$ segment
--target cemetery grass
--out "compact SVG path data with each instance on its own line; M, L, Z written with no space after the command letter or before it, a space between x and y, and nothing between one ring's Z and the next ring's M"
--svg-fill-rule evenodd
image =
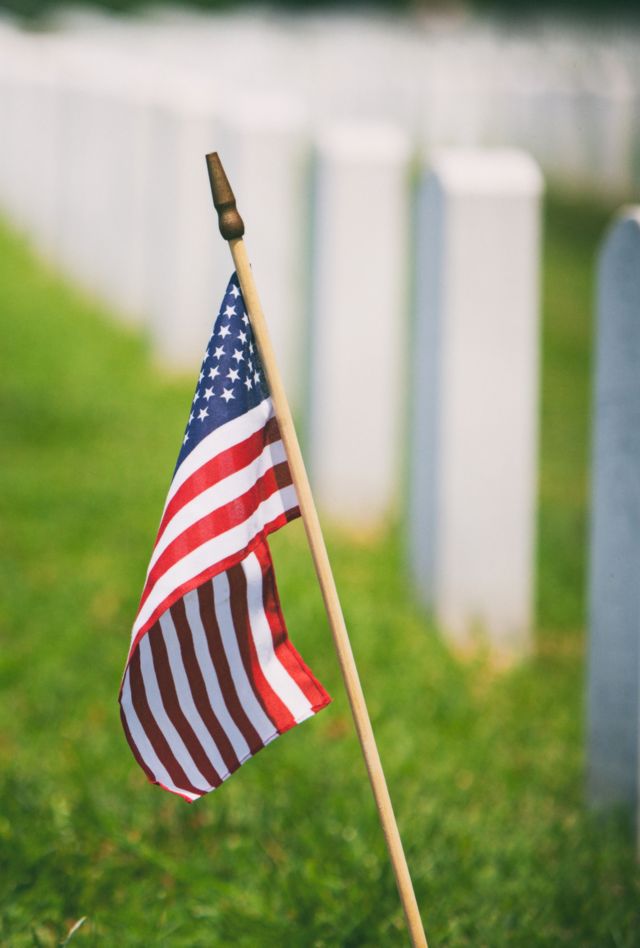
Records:
M116 695L143 576L191 395L192 380L172 379L155 366L140 335L114 324L95 304L64 286L9 232L0 229L0 435L4 451L0 473L0 640L0 944L19 947L60 945L78 919L86 918L69 943L112 946L370 946L407 944L402 917L299 522L278 533L273 543L282 600L293 640L335 698L330 708L276 742L212 796L192 806L146 784L120 732ZM375 541L356 541L332 532L329 539L336 576L425 922L433 946L638 945L640 879L623 813L596 820L583 804L584 555L593 254L605 221L602 209L551 201L547 212L538 623L536 653L515 671L499 670L481 653L461 664L450 655L413 599L404 574L400 528Z

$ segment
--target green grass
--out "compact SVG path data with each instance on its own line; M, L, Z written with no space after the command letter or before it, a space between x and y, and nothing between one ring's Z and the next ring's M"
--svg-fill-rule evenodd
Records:
M147 785L121 734L116 697L138 595L190 398L191 381L171 381L155 368L143 343L37 265L19 240L0 231L0 436L4 454L0 472L0 945L56 946L81 916L88 918L71 943L110 946L384 946L407 944L395 889L299 523L279 532L273 543L284 607L293 640L336 699L329 709L275 743L212 796L192 806ZM606 220L601 210L555 202L549 207L546 258L539 587L539 648L529 663L500 675L482 658L462 666L452 658L411 599L397 532L375 544L329 538L335 571L431 946L629 946L638 945L640 881L624 816L594 819L583 804L584 548L593 252Z
M586 569L585 516L588 493L588 469L592 332L593 328L592 302L595 289L594 265L598 246L608 225L609 215L600 208L587 205L562 202L556 197L547 208L544 272L543 382L542 397L539 550L538 616L541 629L550 631L553 639L558 629L580 633L585 621L584 577Z

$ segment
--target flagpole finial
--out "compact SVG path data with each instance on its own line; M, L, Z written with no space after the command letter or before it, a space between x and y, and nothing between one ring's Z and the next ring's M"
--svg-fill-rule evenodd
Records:
M236 207L235 197L217 152L206 154L206 160L214 205L218 214L218 219L220 232L225 240L240 239L244 234L244 223Z

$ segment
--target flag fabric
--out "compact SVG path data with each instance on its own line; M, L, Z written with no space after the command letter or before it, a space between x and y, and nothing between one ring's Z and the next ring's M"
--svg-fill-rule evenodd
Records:
M150 781L191 801L216 788L245 761L281 734L327 705L331 699L289 641L277 591L267 536L299 515L298 503L264 375L236 274L232 275L205 354L178 459L160 523L132 633L131 644L120 691L121 720L133 754Z

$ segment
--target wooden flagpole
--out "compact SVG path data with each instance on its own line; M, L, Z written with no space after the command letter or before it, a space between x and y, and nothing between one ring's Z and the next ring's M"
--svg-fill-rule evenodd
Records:
M243 296L263 365L297 494L302 517L331 629L340 666L395 876L408 928L414 948L427 948L427 942L374 736L315 505L287 399L277 365L243 240L244 224L236 208L235 198L217 153L211 153L206 158L214 204L218 213L220 233L229 244Z

